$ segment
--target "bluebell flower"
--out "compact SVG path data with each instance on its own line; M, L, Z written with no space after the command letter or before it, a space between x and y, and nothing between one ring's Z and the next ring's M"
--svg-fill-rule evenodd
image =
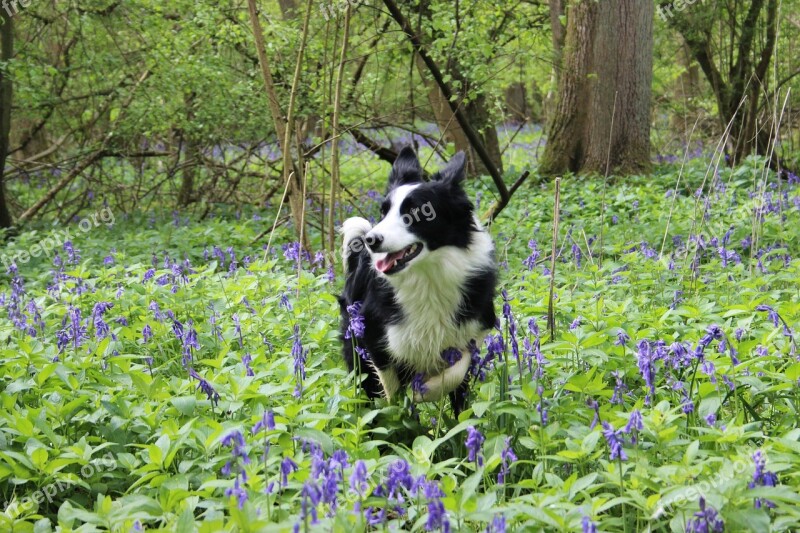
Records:
M146 324L142 330L142 334L143 340L146 344L150 339L152 339L153 335L152 329L149 324Z
M248 499L247 491L241 486L240 477L241 476L237 475L234 482L234 486L226 489L224 493L226 497L235 496L237 500L237 504L239 509L243 509L245 503Z
M497 477L497 484L504 484L507 477L510 471L510 466L518 460L518 459L510 443L511 439L510 437L506 437L504 447L501 453L501 463L500 470Z
M506 520L504 514L498 514L494 516L494 517L490 525L486 527L485 533L506 533Z
M465 443L468 453L468 460L477 464L478 467L483 466L482 445L485 439L478 429L473 426L469 426L467 429L467 437Z
M263 414L261 419L256 423L252 429L252 433L255 434L259 432L264 430L271 431L275 429L275 425L274 414L272 410L265 410Z
M279 306L290 312L293 310L293 306L286 292L283 292L280 297Z
M113 307L113 304L108 302L98 302L93 307L91 316L94 327L97 340L101 340L111 336L114 341L117 338L110 332L110 328L103 318L103 316L107 311Z
M459 349L450 347L444 350L441 354L442 359L447 363L448 367L451 367L462 358L462 353Z
M280 466L281 478L281 487L286 487L288 483L288 476L289 474L298 470L298 465L289 457L285 457L282 461Z
M614 344L618 346L625 346L630 339L629 335L623 330L621 328L617 333L617 339Z
M361 313L362 302L357 301L345 307L348 314L348 327L344 335L345 339L357 338L362 338L365 332L365 326L364 317Z
M365 461L359 460L354 465L354 467L349 479L349 485L351 490L356 493L359 497L363 497L368 489L368 481L367 483L368 475Z
M200 376L194 369L190 367L188 371L190 376L198 381L198 388L202 390L205 393L212 404L212 406L216 406L219 402L220 396L209 382Z
M575 243L573 243L571 249L574 261L575 261L577 268L581 268L581 263L582 255L580 247Z
M523 261L523 265L530 271L532 271L536 264L540 256L540 252L538 249L538 245L536 240L531 239L528 244L528 246L531 250L531 254Z
M582 521L582 533L597 533L598 529L596 523L591 520L588 516L583 516Z
M305 371L306 358L308 350L303 348L300 336L299 325L294 324L293 343L291 353L294 363L294 371L297 381L297 389L302 390L302 382L306 377L306 369Z
M655 395L655 376L656 378L655 364L650 342L644 339L637 343L637 355L638 367L648 389L645 399L645 404L649 405L651 400Z
M699 504L701 509L686 523L686 533L720 533L724 532L724 523L716 510L711 507L707 507L704 497L700 497Z
M757 450L752 457L755 467L752 480L747 486L751 489L761 486L768 487L775 487L778 483L778 478L776 474L766 470L766 456L761 450ZM775 508L774 502L766 499L756 498L754 503L755 508L759 509L763 506L770 508Z
M57 344L60 354L69 343L75 349L81 346L88 338L87 327L82 319L80 309L70 304L69 303L67 313L62 320L62 328L57 334Z
M603 431L603 435L609 447L610 451L609 459L612 461L618 459L625 462L628 458L623 448L623 442L619 436L621 431L615 430L608 422L604 421L602 423Z
M301 508L300 523L310 517L311 519L310 523L313 525L319 524L317 509L320 503L322 496L321 492L316 483L311 480L307 480L303 485L301 492Z
M421 486L423 492L423 496L427 501L428 516L425 525L426 531L440 530L444 533L449 533L450 529L449 519L441 499L444 495L439 486L435 481L424 480Z
M425 375L422 373L416 373L412 379L410 385L411 390L415 393L422 395L426 394L429 391L425 383Z
M643 419L641 414L639 410L633 410L630 415L628 422L622 430L623 433L631 435L631 443L635 445L638 439L638 434L643 428Z

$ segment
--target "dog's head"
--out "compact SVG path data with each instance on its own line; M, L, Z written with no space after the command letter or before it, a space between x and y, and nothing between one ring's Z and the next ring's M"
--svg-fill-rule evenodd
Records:
M469 247L472 231L477 229L474 221L472 204L462 188L462 183L465 177L465 155L461 152L457 153L446 166L433 175L431 181L425 181L420 163L412 148L404 147L399 154L390 173L387 193L381 205L381 220L365 237L375 268L387 277L426 263L427 258L440 249L450 246L464 248Z

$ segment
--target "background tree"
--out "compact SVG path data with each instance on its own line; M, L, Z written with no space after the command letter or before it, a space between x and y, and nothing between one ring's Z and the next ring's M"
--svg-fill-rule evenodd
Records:
M12 105L12 80L7 70L8 64L13 56L13 19L4 10L0 14L0 60L0 228L10 228L12 224L12 218L7 205L5 186L5 175L6 159L8 155Z
M560 174L566 172L604 172L607 164L614 173L625 174L645 172L650 166L650 123L653 41L653 3L622 0L580 0L569 7L562 70L558 87L558 102L548 129L548 140L539 169L542 174Z
M709 84L716 102L721 129L726 132L726 147L732 163L736 164L751 153L770 155L770 139L775 136L772 127L776 104L764 95L769 95L770 65L775 50L777 34L778 0L754 0L744 9L745 4L718 2L699 3L690 10L677 11L667 2L660 2L659 12L672 28L679 32ZM789 81L785 78L778 86Z

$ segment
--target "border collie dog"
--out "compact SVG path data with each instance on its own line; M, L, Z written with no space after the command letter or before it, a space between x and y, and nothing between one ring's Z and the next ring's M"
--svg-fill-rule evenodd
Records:
M353 217L343 222L343 259L346 277L344 292L340 299L344 356L349 370L359 369L368 375L362 385L370 398L384 396L389 399L411 383L415 401L435 401L448 393L456 416L463 410L468 390L472 343L480 343L487 331L495 325L496 316L493 304L497 279L497 268L492 240L473 213L473 205L462 188L465 172L465 156L461 151L442 169L426 182L417 156L409 146L400 151L389 176L388 190L381 206L381 219L374 227L365 218Z

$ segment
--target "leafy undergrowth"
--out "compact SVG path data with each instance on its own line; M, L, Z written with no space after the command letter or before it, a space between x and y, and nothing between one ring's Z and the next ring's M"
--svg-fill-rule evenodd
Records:
M78 230L54 254L17 262L3 282L1 340L0 486L3 502L0 530L229 531L347 530L570 531L779 531L800 527L799 356L793 335L800 319L799 192L795 184L764 177L756 160L738 169L707 175L703 163L691 164L679 181L677 169L667 166L651 177L615 182L564 179L555 281L555 336L547 331L553 186L522 190L492 229L502 267L501 323L474 357L471 408L454 421L446 404L367 403L347 375L339 355L337 293L342 275L323 266L324 254L302 256L284 233L265 251L264 239L253 244L272 216L216 219L196 224L183 220L116 217L115 226ZM9 245L4 254L29 251L53 232L28 232Z

